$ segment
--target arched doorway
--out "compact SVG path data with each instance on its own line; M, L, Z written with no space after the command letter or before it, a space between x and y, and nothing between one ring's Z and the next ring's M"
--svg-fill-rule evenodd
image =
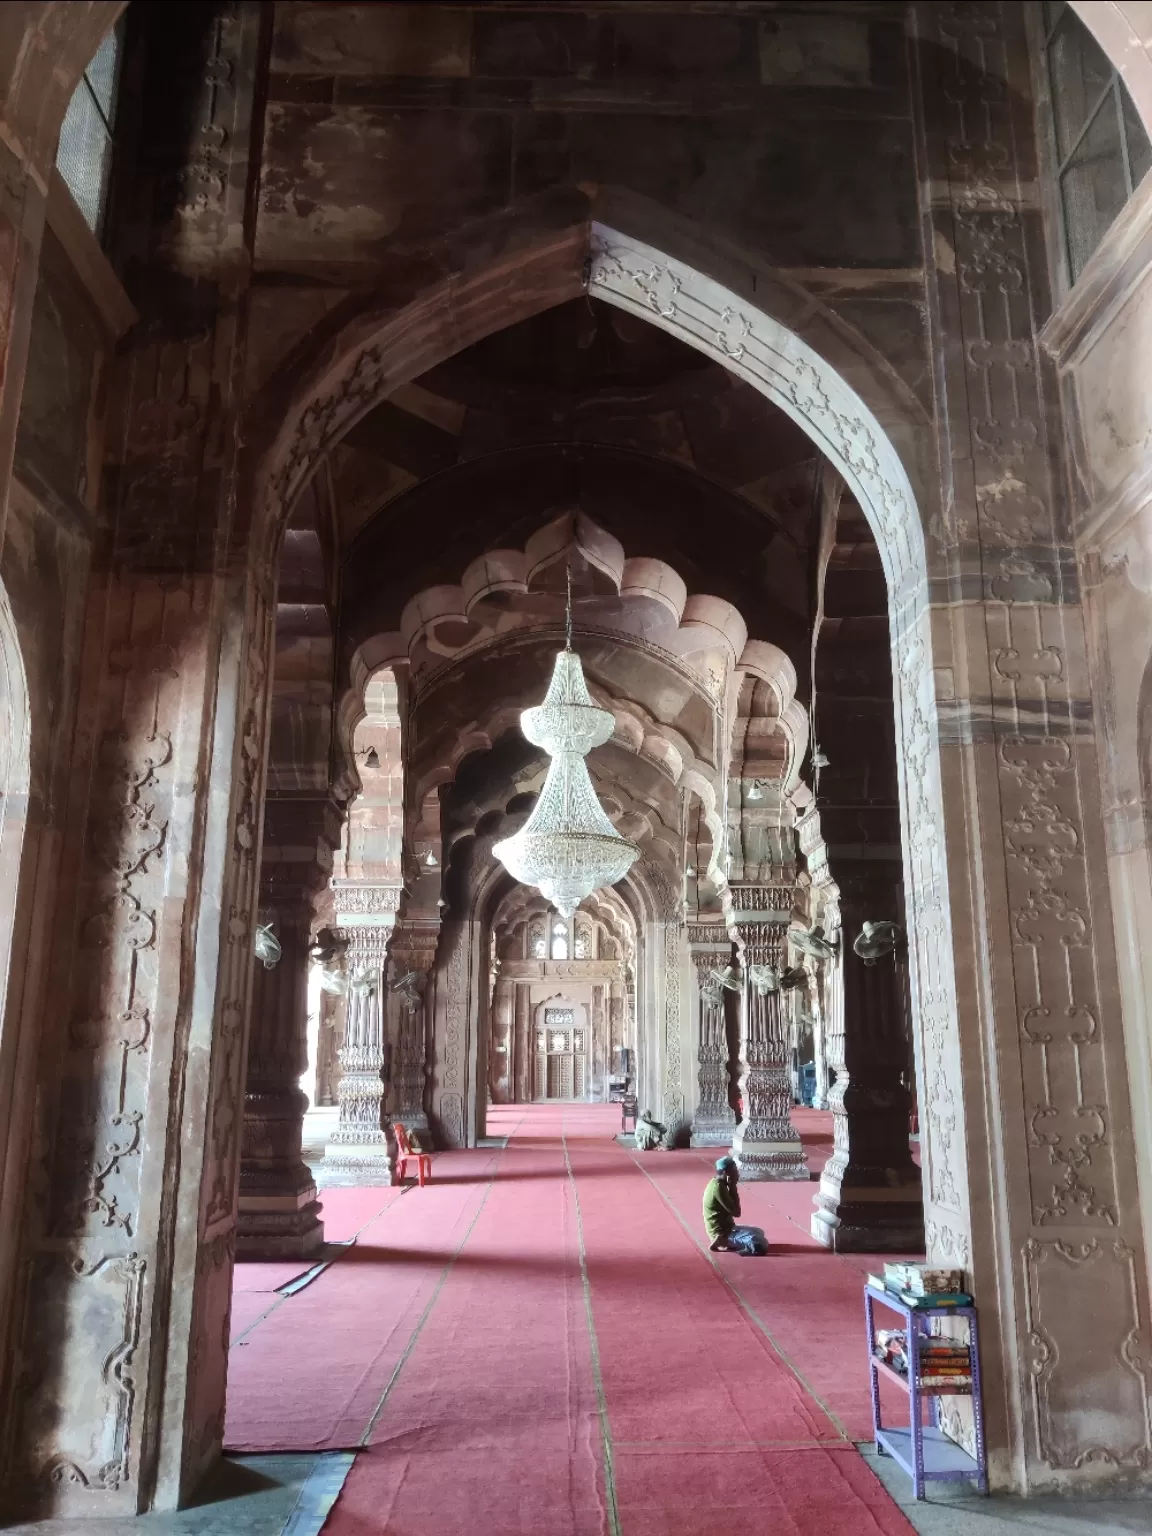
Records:
M1123 1059L1116 1060L1114 1012L1108 1005L1111 967L1106 936L1101 946L1091 924L1093 904L1084 897L1086 876L1077 864L1071 874L1055 859L1062 887L1036 882L1045 860L1029 850L1030 825L1020 801L1048 827L1058 818L1064 840L1083 849L1089 827L1084 806L1093 807L1094 771L1069 744L1064 722L1091 715L1076 690L1080 674L1077 605L1054 575L1035 566L1037 548L1051 554L1059 540L1047 525L1009 526L1058 500L1043 462L1020 462L1032 448L1013 435L1021 417L1031 426L1046 414L1037 394L1028 393L1025 409L1008 421L979 417L973 426L962 413L949 425L959 449L948 439L938 460L961 478L961 529L949 495L940 509L925 493L926 472L915 475L922 509L932 535L931 558L912 562L919 576L906 590L894 590L899 636L911 640L900 676L900 738L908 767L905 779L906 834L922 824L908 809L923 797L924 773L928 770L928 808L943 809L942 820L909 848L909 867L925 895L916 913L917 1016L923 1030L923 1078L937 1150L929 1153L929 1179L936 1208L930 1234L934 1252L977 1266L1003 1304L998 1352L1012 1406L1007 1419L1036 1427L1037 1479L1058 1481L1083 1466L1108 1461L1110 1450L1099 1456L1093 1429L1080 1419L1060 1339L1088 1284L1082 1277L1106 1275L1109 1302L1102 1312L1116 1319L1117 1336L1100 1354L1118 1362L1115 1380L1125 1380L1126 1342L1142 1305L1142 1284L1121 1244L1104 1243L1118 1231L1137 1248L1140 1240L1116 1214L1128 1211L1130 1191L1123 1140L1078 1142L1075 1127L1083 1126L1084 1092L1123 1122L1125 1098ZM201 820L211 826L210 890L202 908L187 916L174 900L165 907L160 944L166 954L196 951L199 961L193 997L180 1004L180 1041L190 1041L200 1076L192 1081L189 1100L211 1125L211 1147L182 1165L185 1181L204 1181L179 1199L181 1237L155 1237L153 1212L143 1220L140 1247L149 1274L174 1275L194 1299L169 1327L166 1299L143 1333L124 1338L122 1320L140 1271L125 1270L113 1253L97 1281L88 1264L72 1275L59 1259L60 1284L77 1309L96 1316L94 1357L120 1360L131 1352L137 1381L154 1383L160 1377L152 1343L177 1338L176 1355L193 1331L199 1341L217 1336L220 1322L219 1296L226 1285L242 1059L242 1024L250 959L244 951L243 934L221 940L220 925L235 922L242 931L253 907L253 871L234 874L232 860L241 865L259 817L264 697L259 679L268 657L266 570L257 564L250 600L240 579L212 588L214 603L228 614L227 645L209 651L205 672L224 679L201 714L208 720L220 700L218 739L202 756L199 742L162 774L164 796L178 766L182 783L193 783L195 767L213 808ZM979 399L992 370L1005 399L1018 383L1031 392L1028 373L1039 374L1027 304L1015 311L995 296L1009 291L993 282L992 309L975 297L989 273L1007 274L1009 285L1027 280L1021 204L1013 201L1012 178L995 171L1012 139L1001 77L982 83L979 70L965 67L940 95L957 109L941 134L941 146L951 151L936 168L947 207L931 210L940 223L940 266L934 280L950 306L946 323L956 329L946 362L948 411L957 411L956 401ZM191 1382L186 1393L176 1387L158 1443L168 1439L179 1448L168 1456L168 1495L184 1478L176 1463L210 1457L220 1392L219 1355L214 1346L195 1351L173 1369L172 1379ZM363 404L376 387L371 364L355 358L335 395L327 395L323 377L300 406L294 425L308 413L305 428L272 471L284 471L280 492L299 484L316 458L310 447L332 440ZM705 304L697 316L701 340L735 358L746 345L739 333L740 316L748 317L757 265L715 250L687 262L694 271L728 272L727 289L736 306ZM946 58L969 48L973 57L998 35L999 19L989 10L927 7L920 18L930 42ZM637 273L649 291L641 306L674 321L685 309L678 292L658 291L658 283L681 281L675 265L658 257ZM550 247L559 281L544 293L576 293L584 252L583 231L554 238ZM931 464L934 448L887 416L876 389L861 382L858 393L872 403L872 420L882 420L898 435L909 467ZM1087 1041L1045 1039L1036 1019L1082 1007L1099 1026ZM135 1428L144 1401L96 1379L91 1384L117 1425ZM198 868L201 844L177 819L163 829L175 866L187 855ZM835 414L852 442L862 421L867 453L873 446L869 422L849 399ZM387 336L375 362L403 373L413 355ZM436 355L437 345L421 327L419 299L403 315L425 356ZM991 1207L971 1232L966 1169L976 1170L977 1192ZM103 1476L105 1467L119 1468L118 1454L128 1442L118 1430L89 1472ZM1022 1429L1013 1467L1002 1475L1027 1483L1031 1441ZM799 391L815 416L821 413L821 391L827 401L827 371L818 369L810 391ZM941 718L948 769L942 791L931 781ZM830 324L822 343L824 361L831 366L844 329ZM158 714L169 716L183 701L176 688L157 694ZM1001 1188L993 1169L1019 1165L1020 1183ZM1060 1246L1061 1235L1083 1247L1086 1261L1075 1266ZM948 613L945 590L969 607L967 618ZM929 604L935 609L932 643L917 653L917 640L927 637ZM161 910L151 885L132 894ZM783 338L783 382L791 378L788 337ZM1026 1386L1014 1363L1023 1357L1030 1362L1031 1378ZM974 121L990 126L978 142L965 130ZM992 1167L984 1166L977 1151L986 1144L995 1149ZM649 252L672 249L676 242L649 238ZM1030 1132L1018 1125L1026 1103L1035 1117ZM1003 189L1003 202L989 204L987 193L994 182ZM476 299L463 282L452 285L453 296ZM158 1063L157 1079L166 1094L172 1078ZM439 287L429 309L443 310L446 289ZM971 532L983 515L986 549ZM972 618L989 620L983 635L968 628ZM51 58L52 52L21 49L18 55ZM100 768L109 783L123 763ZM186 1438L180 1426L186 1404L191 1428ZM1048 730L1035 752L1037 720ZM1059 590L1061 600L1055 615L1046 603ZM99 1486L115 1496L120 1485L103 1480ZM1131 1390L1139 1391L1139 1369L1131 1369ZM793 316L799 307L780 304L778 314ZM1091 973L1099 949L1103 979ZM1095 1278L1088 1299L1099 1299L1102 1289ZM1079 1069L1086 1058L1093 1066L1088 1080ZM491 314L469 322L477 326L493 323ZM773 308L773 301L761 295L756 307ZM181 630L173 652L183 657ZM1121 1448L1120 1461L1131 1463L1129 1450ZM224 809L235 787L233 811ZM1048 1090L1054 1081L1059 1091L1055 1101ZM1048 740L1060 743L1046 757ZM933 13L942 17L937 37ZM251 600L247 623L240 615ZM375 326L372 346L384 330ZM978 616L978 604L994 605ZM973 1128L966 1146L962 1131ZM1058 1058L1055 1076L1047 1068Z
M956 944L963 940L966 955L982 952L972 924L987 925L988 913L957 906L948 868L967 865L970 825L961 774L950 802L942 790L937 692L924 542L908 479L892 442L873 413L828 362L740 294L645 245L596 228L591 278L606 300L678 333L748 379L810 434L853 487L880 541L892 610L907 887L913 895L913 999L920 1047L922 1102L931 1109L926 1163L932 1252L967 1266L974 1258L964 1136L986 1088L977 1075L976 1098L961 1102L966 1060L982 1057L994 1027L986 999L970 995L981 970L973 958L965 971L970 1016L956 1005ZM307 478L321 447L340 435L380 392L400 381L404 356L391 346L386 329L376 331L370 348L351 349L341 358L342 381L322 372L306 405L289 417L284 436L266 466L272 504L261 534L274 544L279 512ZM268 591L255 579L228 609L233 644L228 653L238 704L235 739L220 735L215 788L229 782L233 787L225 844L243 849L259 791L268 630ZM239 1076L234 1049L214 1073L208 1120L220 1190L226 1192L236 1149L227 1127L235 1121ZM226 1312L227 1242L221 1228L218 1263L203 1264L198 1327ZM252 863L239 856L221 866L226 912L251 905ZM568 294L579 285L584 232L564 241L549 296ZM996 1242L996 1223L985 1213L981 1251L1002 1279L1012 1256ZM437 315L440 291L404 312L410 342ZM232 990L247 972L251 960L234 944L217 984ZM923 452L926 427L911 413L895 428L912 449ZM888 373L872 359L874 396L900 399ZM203 1411L220 1400L215 1377L205 1370L197 1388ZM389 659L367 649L353 663L360 680ZM679 1038L670 1009L662 1017L664 1043ZM679 1066L661 1075L665 1094L675 1095ZM241 745L239 784L234 783L232 749ZM678 966L670 945L662 969L666 976ZM970 743L948 741L961 764ZM207 1253L208 1230L201 1225L195 1249ZM958 645L941 618L940 644ZM962 931L953 922L959 909L966 918ZM75 1277L78 1302L86 1276ZM862 347L853 366L864 373ZM1015 1353L1015 1335L1001 1342ZM544 255L556 261L555 244Z

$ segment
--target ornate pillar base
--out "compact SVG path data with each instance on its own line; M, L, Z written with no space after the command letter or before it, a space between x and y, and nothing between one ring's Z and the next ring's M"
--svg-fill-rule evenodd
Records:
M361 1176L354 1181L368 1185L388 1185L394 1182L392 1152L381 1118L383 1083L375 1060L382 1054L374 1050L370 1054L373 1065L366 1070L349 1066L349 1059L357 1057L356 1047L341 1050L344 1068L339 1086L340 1120L326 1146L323 1169L353 1172Z
M793 1128L755 1126L746 1121L738 1125L732 1144L732 1152L737 1162L741 1179L747 1181L808 1181L811 1177L800 1138Z
M373 1185L388 1185L394 1183L392 1154L386 1132L381 1128L369 1126L340 1126L327 1143L324 1158L325 1170L355 1171L365 1176L358 1182Z
M395 1182L391 1156L385 1139L378 1145L369 1143L353 1144L339 1144L329 1141L325 1153L325 1168L364 1175L354 1181L368 1186L387 1186Z
M924 1253L925 1238L921 1175L909 1152L907 1131L910 1096L903 1088L840 1080L828 1096L835 1118L835 1149L822 1172L810 1228L812 1237L834 1251Z
M244 1143L240 1177L235 1254L240 1261L307 1258L324 1248L324 1236L315 1182L301 1155L301 1125L307 1097L298 1089L249 1087L245 1100Z
M735 1113L729 1107L726 1112L714 1110L704 1115L698 1113L693 1122L690 1143L690 1147L732 1147L737 1129Z
M277 1191L241 1193L239 1199L236 1251L237 1260L265 1260L309 1258L324 1249L324 1233L315 1183L304 1167L307 1179L296 1192Z
M825 1169L810 1226L811 1235L825 1247L838 1252L896 1253L914 1255L925 1252L924 1218L919 1186L904 1193L888 1189L853 1189L846 1191L829 1178Z

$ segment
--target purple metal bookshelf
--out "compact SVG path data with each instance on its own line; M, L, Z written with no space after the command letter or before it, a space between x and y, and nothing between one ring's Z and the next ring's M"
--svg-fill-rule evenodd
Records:
M973 1307L910 1308L895 1293L865 1284L865 1307L874 1431L878 1454L888 1453L912 1478L915 1499L924 1499L926 1481L975 1480L981 1492L987 1494L988 1486L983 1424L976 1311ZM921 1387L920 1341L929 1337L928 1326L933 1317L963 1318L967 1324L972 1386L956 1387ZM874 1304L878 1302L904 1318L909 1370L906 1378L875 1355ZM939 1423L939 1397L961 1395L972 1396L976 1458L944 1434ZM909 1395L909 1427L884 1427L881 1422L879 1383L881 1374L900 1384ZM923 1398L931 1398L933 1423L927 1427L923 1422Z

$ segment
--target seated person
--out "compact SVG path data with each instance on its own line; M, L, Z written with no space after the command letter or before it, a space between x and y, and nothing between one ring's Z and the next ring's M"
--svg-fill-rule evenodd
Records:
M653 1119L647 1110L639 1115L635 1127L635 1145L638 1150L648 1151L660 1148L667 1131L666 1127Z
M762 1229L736 1225L742 1211L737 1190L739 1174L735 1160L727 1155L717 1160L715 1167L715 1175L706 1188L703 1204L704 1221L711 1251L732 1251L751 1256L768 1253L768 1245Z

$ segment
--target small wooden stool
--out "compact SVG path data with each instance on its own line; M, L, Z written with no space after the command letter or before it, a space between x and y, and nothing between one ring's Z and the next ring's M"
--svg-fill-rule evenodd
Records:
M629 1130L628 1120L632 1122L631 1129L635 1131L637 1116L637 1095L624 1095L621 1100L621 1132Z
M399 1181L407 1176L407 1164L414 1159L417 1163L419 1187L424 1187L431 1177L431 1160L429 1154L417 1150L412 1146L406 1129L402 1123L396 1122L393 1127L397 1143L398 1151L396 1162L396 1173Z

